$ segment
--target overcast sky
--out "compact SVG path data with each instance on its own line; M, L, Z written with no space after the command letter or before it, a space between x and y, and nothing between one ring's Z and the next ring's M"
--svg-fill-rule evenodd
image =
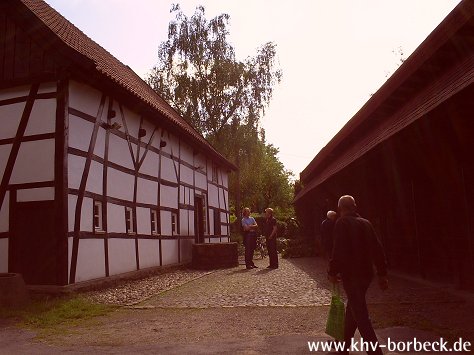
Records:
M279 159L297 176L319 151L363 105L397 67L401 55L395 53L402 47L405 58L412 53L418 46L460 1L456 0L240 0L99 0L46 0L49 4L100 45L125 64L129 65L138 75L144 77L156 62L158 45L167 38L168 25L173 16L169 11L172 3L179 3L186 14L191 17L196 6L202 4L205 8L208 19L224 12L230 14L230 36L239 60L255 55L257 47L269 41L276 43L280 66L283 72L283 80L276 89L271 103L262 122L268 141L280 149Z

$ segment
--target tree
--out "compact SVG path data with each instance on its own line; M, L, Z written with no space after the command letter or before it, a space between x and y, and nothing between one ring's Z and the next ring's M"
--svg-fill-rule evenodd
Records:
M236 214L240 212L241 204L240 197L242 193L247 204L249 192L245 189L255 189L256 180L247 184L241 176L247 179L256 166L262 166L267 158L268 171L271 167L281 169L273 160L277 159L275 151L266 148L259 125L260 119L271 99L274 86L281 81L282 72L276 65L276 45L269 42L258 48L257 54L242 61L236 59L233 46L229 43L228 36L229 14L222 14L208 21L205 16L204 6L198 6L192 16L187 18L178 5L174 5L170 11L176 14L175 20L171 21L168 28L168 39L160 44L158 52L158 63L152 70L146 81L164 98L219 151L228 159L234 162L240 170L236 177L231 176L230 189L235 195ZM269 185L260 185L258 191L268 190L268 202L273 198ZM258 184L265 184L262 179Z
M274 44L269 42L259 48L256 56L247 58L243 61L236 60L234 49L228 40L229 14L222 14L208 21L205 17L205 10L203 6L198 7L190 19L181 11L179 5L174 5L171 11L176 13L176 19L169 24L168 39L159 46L157 64L148 78L148 83L175 107L185 119L206 137L218 143L222 142L222 130L229 125L235 129L242 123L257 128L260 116L270 101L273 91L273 86L281 80L281 71L275 68L276 49Z

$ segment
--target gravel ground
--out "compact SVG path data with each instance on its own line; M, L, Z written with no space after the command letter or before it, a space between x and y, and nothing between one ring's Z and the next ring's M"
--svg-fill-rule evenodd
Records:
M131 306L143 301L152 296L180 286L191 281L209 274L211 272L186 269L182 268L171 272L152 276L139 280L134 280L123 282L119 285L101 290L93 291L85 293L85 296L93 302L125 306Z

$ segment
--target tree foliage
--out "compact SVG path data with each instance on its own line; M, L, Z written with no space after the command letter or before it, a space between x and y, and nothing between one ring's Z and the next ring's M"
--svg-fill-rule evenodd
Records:
M289 185L289 174L275 155L279 152L275 147L266 144L263 131L258 125L272 97L274 86L280 82L282 74L276 64L276 45L269 41L258 49L256 55L242 61L236 60L235 51L229 40L229 14L221 14L210 20L206 19L204 6L198 6L191 17L186 16L177 4L170 9L175 15L168 28L168 39L160 44L158 52L158 63L152 70L146 82L165 99L193 126L228 159L234 162L239 168L240 173L230 177L231 202L241 207L240 195L244 204L257 208L280 204L290 205L288 197L283 198Z

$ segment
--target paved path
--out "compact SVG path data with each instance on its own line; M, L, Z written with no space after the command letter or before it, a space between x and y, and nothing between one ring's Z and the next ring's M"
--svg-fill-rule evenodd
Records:
M145 307L199 308L220 307L273 306L319 306L329 304L331 295L329 284L326 280L326 270L325 261L320 259L281 259L279 269L267 269L268 258L261 260L254 260L258 268L249 270L242 266L230 269L219 270L179 287L151 298L139 305Z
M182 270L176 270L144 280L126 282L127 287L117 287L103 291L107 300L114 300L121 305L127 303L117 295L129 292L133 295L134 305L98 320L96 325L81 326L66 330L64 334L46 339L46 343L37 343L32 332L9 326L0 328L0 354L85 354L89 353L120 354L210 354L309 354L307 341L327 341L331 339L323 332L332 288L326 279L326 261L318 258L282 259L278 270L266 269L268 259L256 260L259 269L247 270L242 266L205 273L194 272L184 275ZM459 330L473 329L472 316L474 312L474 303L454 293L450 289L427 283L407 280L399 277L390 277L390 290L382 293L374 284L368 292L369 306L379 338L385 344L389 338L399 341L413 341L414 336L420 340L437 340L440 335L456 338Z

